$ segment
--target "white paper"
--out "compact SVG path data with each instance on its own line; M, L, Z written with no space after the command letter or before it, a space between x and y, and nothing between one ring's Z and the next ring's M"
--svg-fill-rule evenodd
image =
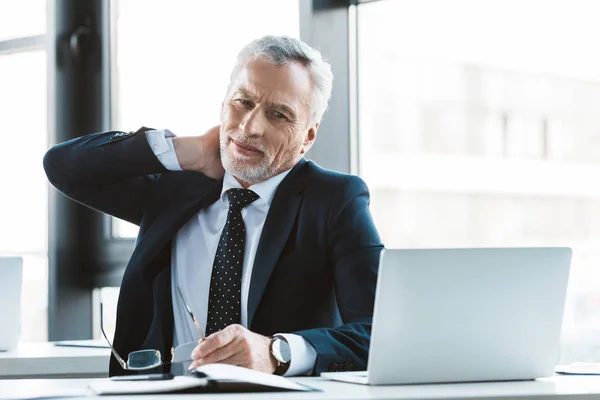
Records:
M209 364L194 369L208 376L210 380L225 381L238 381L273 387L292 390L307 391L311 389L293 382L285 378L280 376L257 371L241 367L225 364Z
M184 376L177 376L169 380L143 381L116 381L108 379L101 380L90 383L89 386L93 391L99 395L126 394L138 394L161 393L166 393L198 387L203 387L208 385L208 380L194 377Z
M600 375L600 363L576 362L566 365L557 365L554 372L566 374L597 375Z
M205 374L207 378L191 376L176 376L170 380L146 381L116 381L108 379L97 380L89 384L90 389L99 395L167 393L182 390L207 386L210 381L216 381L218 386L219 382L235 384L244 383L297 391L308 391L312 389L289 380L283 377L225 364L210 364L196 368L195 371Z

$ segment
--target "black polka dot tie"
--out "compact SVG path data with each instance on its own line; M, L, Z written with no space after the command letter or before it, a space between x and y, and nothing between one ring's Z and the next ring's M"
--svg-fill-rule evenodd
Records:
M241 322L241 288L246 231L240 210L260 197L255 192L245 189L228 189L227 193L229 200L229 209L226 223L221 234L213 265L210 285L206 336L218 331L229 325Z

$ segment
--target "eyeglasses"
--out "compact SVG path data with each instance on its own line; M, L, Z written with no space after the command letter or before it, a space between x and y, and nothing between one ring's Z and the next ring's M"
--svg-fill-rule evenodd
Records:
M162 365L191 361L190 357L192 349L197 345L197 341L182 344L171 350L171 360L166 362L162 362L161 351L153 349L147 349L130 352L126 361L120 356L108 338L103 327L103 305L100 301L100 328L102 333L110 348L112 353L117 361L124 370L132 370L136 371L152 369ZM192 319L202 339L204 336L198 323L191 309L186 302L178 286L177 291L182 302L187 312Z

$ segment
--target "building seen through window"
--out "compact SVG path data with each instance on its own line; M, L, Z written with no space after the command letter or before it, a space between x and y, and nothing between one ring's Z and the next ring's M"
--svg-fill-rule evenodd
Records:
M428 0L420 2L382 1L358 6L358 60L360 172L371 188L373 215L387 248L550 246L571 246L574 251L563 328L561 363L580 360L600 361L600 272L600 187L595 184L600 173L600 45L596 40L600 31L592 16L600 12L597 2L473 1L463 0L450 2Z

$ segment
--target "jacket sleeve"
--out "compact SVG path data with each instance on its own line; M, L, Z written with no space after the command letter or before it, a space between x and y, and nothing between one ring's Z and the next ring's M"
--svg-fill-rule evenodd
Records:
M138 225L140 224L145 206L150 197L149 192L153 182L166 170L154 154L148 143L145 133L151 128L142 128L135 132L126 133L116 131L90 134L54 146L44 156L43 165L50 183L66 196L86 206Z
M337 194L332 202L327 226L328 232L328 247L332 268L336 298L343 324L336 328L319 328L296 332L313 345L317 352L317 357L313 373L317 375L327 371L366 370L369 350L379 257L383 247L369 210L369 194L367 186L360 178L353 176Z

